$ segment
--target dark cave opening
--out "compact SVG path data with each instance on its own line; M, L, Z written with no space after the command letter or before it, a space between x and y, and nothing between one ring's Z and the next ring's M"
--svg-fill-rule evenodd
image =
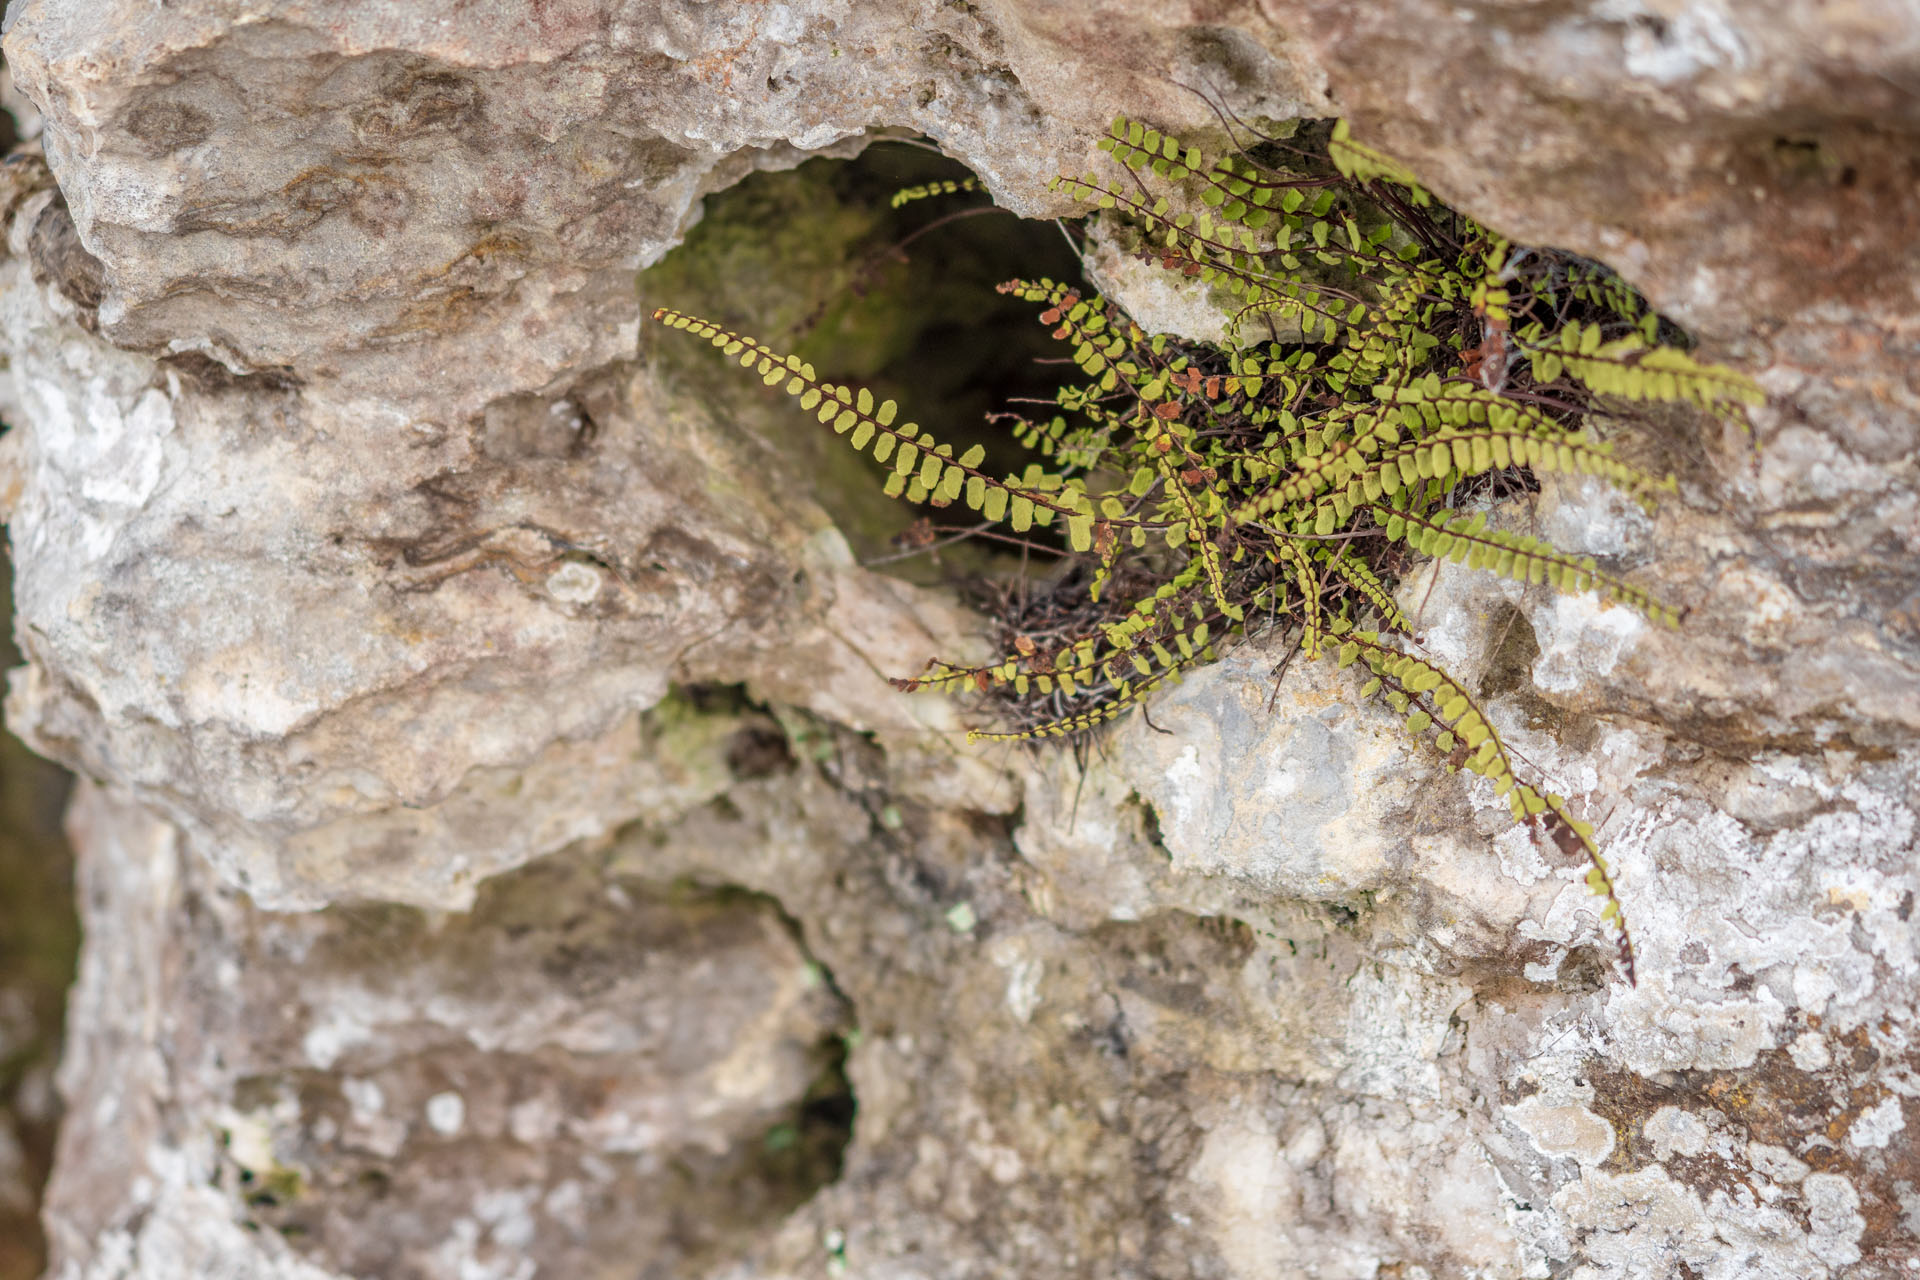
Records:
M1086 286L1078 252L1058 224L1020 218L994 206L984 192L962 190L894 204L896 191L974 177L965 166L914 140L880 140L852 160L815 158L790 171L760 172L707 199L704 216L677 249L638 280L644 310L663 305L695 314L807 359L829 381L865 387L958 451L981 444L990 469L1015 473L1035 459L992 414L1011 410L1046 420L1068 350L1050 337L1034 305L996 291L1004 280L1043 277ZM940 582L987 568L1002 551L986 543L948 549L944 568L924 556L896 559L918 539L944 536L961 514L908 506L881 494L882 467L855 454L785 397L685 339L662 341L648 334L642 346L711 402L730 407L761 401L763 411L738 415L773 422L781 450L800 459L805 480L863 560L885 560L889 572ZM1036 530L1035 543L1049 547L1056 539L1052 531Z

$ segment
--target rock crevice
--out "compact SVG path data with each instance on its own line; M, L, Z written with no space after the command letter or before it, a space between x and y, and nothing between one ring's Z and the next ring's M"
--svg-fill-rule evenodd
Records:
M88 935L61 1084L72 1106L47 1211L57 1280L598 1275L753 1277L1905 1276L1920 1247L1912 1205L1920 766L1919 177L1920 25L1905 5L1492 6L916 0L912 5L571 0L527 6L25 0L4 43L14 81L45 117L44 143L2 167L0 479L18 571L12 727L89 778L73 807ZM1180 133L1221 128L1198 89L1249 120L1339 114L1486 226L1598 257L1773 393L1752 442L1678 420L1630 443L1681 476L1682 496L1652 518L1552 480L1498 515L1630 570L1689 614L1673 635L1596 604L1429 566L1400 586L1431 653L1482 689L1505 737L1599 824L1640 949L1639 986L1619 982L1581 880L1333 672L1246 647L1170 692L1087 757L960 749L961 712L885 682L982 641L952 593L861 567L890 532L785 410L651 344L642 306L703 288L846 353L926 317L821 310L880 223L816 168L892 135L929 138L1020 215L1069 213L1046 179L1085 168L1116 110ZM1169 325L1208 321L1103 245L1091 271ZM717 195L759 173L756 202L726 210Z

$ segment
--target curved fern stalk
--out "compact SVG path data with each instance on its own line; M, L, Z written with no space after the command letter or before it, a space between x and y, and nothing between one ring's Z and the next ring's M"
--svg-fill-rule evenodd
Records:
M1164 675L1138 684L1085 711L1075 713L1022 730L992 730L968 729L966 739L968 743L1029 741L1039 738L1071 737L1097 728L1111 721L1143 700L1146 696L1178 680L1179 672L1169 672Z
M1420 400L1426 421L1403 407L1398 425L1384 412L1322 455L1298 461L1293 470L1234 510L1236 519L1259 521L1282 509L1308 503L1306 524L1322 537L1347 522L1352 512L1430 481L1448 488L1462 479L1516 466L1599 477L1650 506L1652 493L1675 491L1672 477L1660 478L1615 458L1610 446L1561 427L1529 407L1509 405L1479 388L1451 387L1445 415L1435 412L1432 401ZM1403 442L1399 429L1404 426L1415 438Z
M1310 559L1294 542L1284 542L1281 547L1282 557L1291 564L1300 593L1300 602L1295 612L1302 629L1300 648L1303 655L1310 660L1319 656L1328 628L1328 622L1322 606L1322 578L1314 573Z
M1111 153L1118 162L1135 171L1148 167L1158 176L1176 183L1190 179L1219 191L1222 201L1240 199L1264 207L1269 200L1258 195L1259 190L1278 191L1297 188L1310 189L1329 185L1326 178L1295 175L1261 167L1243 155L1229 154L1211 160L1202 150L1120 114L1110 123L1107 134L1097 145L1100 150Z
M1228 221L1242 221L1256 230L1266 225L1272 212L1291 214L1307 204L1308 194L1331 186L1333 180L1325 177L1291 173L1258 165L1244 154L1229 153L1223 156L1208 169L1196 175L1209 190L1200 191L1200 202L1219 211Z
M1142 646L1144 650L1110 654L1099 662L1088 661L1077 668L1051 673L1054 689L1067 698L1079 692L1103 699L1092 706L1019 730L968 730L967 742L1028 740L1033 738L1072 736L1109 721L1150 694L1179 680L1187 669L1217 657L1217 651L1205 641L1207 626L1203 623L1179 635L1178 653L1157 639ZM1040 686L1044 675L1030 678L1043 694L1054 691ZM1191 637L1197 632L1202 639L1198 644Z
M1181 591L1170 584L1134 604L1126 620L1105 632L1101 640L1085 639L1050 653L1022 637L1015 654L984 667L956 667L935 661L922 676L889 681L903 692L981 690L1004 685L1020 695L1102 698L1095 706L1014 731L969 730L968 741L1011 741L1076 735L1110 720L1148 694L1178 680L1190 667L1218 658L1219 614L1208 616L1196 603L1179 608ZM1183 574L1184 585L1191 586L1197 575Z
M1409 192L1413 203L1424 206L1430 202L1430 197L1405 165L1382 152L1352 139L1349 122L1343 119L1336 122L1329 141L1329 156L1343 175L1358 182L1385 181L1401 186Z
M978 178L970 177L963 179L949 179L911 186L896 191L891 198L890 207L896 209L915 201L942 196L979 191L983 189L983 185Z
M1738 414L1744 425L1743 407L1765 404L1765 395L1751 380L1726 366L1698 362L1685 352L1673 347L1652 347L1638 332L1605 342L1599 326L1569 322L1552 340L1532 349L1536 375L1543 382L1553 381L1563 370L1595 393L1630 401L1659 402L1687 401L1726 418Z
M1247 276L1249 288L1230 290L1258 295L1230 314L1225 325L1226 334L1236 337L1243 332L1247 323L1257 318L1272 317L1283 321L1300 323L1305 337L1318 333L1320 341L1331 343L1337 338L1343 326L1352 326L1354 318L1363 314L1367 305L1363 300L1355 300L1352 310L1319 306L1321 291L1297 286L1274 286L1257 277ZM1309 315L1318 328L1310 326Z
M1297 297L1306 286L1270 271L1264 255L1285 250L1285 245L1273 243L1225 220L1216 223L1210 213L1167 215L1163 199L1149 206L1123 193L1113 192L1116 205L1140 213L1159 235L1161 266L1200 278L1203 284L1222 283L1234 294L1264 294L1272 298ZM1367 299L1323 281L1309 291L1309 305L1325 318L1345 324L1347 308L1357 306L1371 314ZM1315 236L1315 251L1351 255L1355 250L1338 242L1330 230L1325 237ZM1344 305L1338 310L1316 306L1322 293L1339 299ZM1283 223L1283 237L1290 231L1292 218ZM1314 226L1330 228L1331 222L1318 222Z
M1506 798L1514 821L1530 826L1542 822L1563 850L1576 847L1588 859L1587 887L1602 900L1601 922L1616 933L1622 964L1630 983L1635 983L1633 948L1610 869L1594 840L1592 826L1572 816L1564 798L1517 781L1511 754L1470 692L1438 666L1383 643L1380 633L1353 629L1339 619L1330 624L1340 642L1335 662L1343 668L1360 660L1373 675L1362 688L1362 697L1383 696L1391 708L1406 718L1406 729L1418 738L1432 732L1435 746L1449 756L1449 765L1479 774L1493 785L1495 794Z
M1639 293L1618 276L1595 264L1574 258L1564 268L1564 288L1573 299L1610 314L1619 322L1639 333L1650 344L1654 342L1658 331L1659 317ZM1561 283L1551 275L1537 287L1543 293Z
M1042 324L1055 325L1050 336L1073 344L1072 358L1083 374L1094 380L1101 393L1123 388L1131 392L1142 371L1137 362L1125 358L1136 344L1146 341L1146 335L1129 319L1108 317L1106 298L1085 299L1074 287L1043 278L1035 281L1016 280L997 285L997 291L1047 305L1038 317Z
M1461 516L1447 509L1424 515L1388 505L1376 505L1372 510L1390 540L1402 542L1427 555L1524 583L1546 583L1567 594L1593 590L1608 599L1635 609L1653 621L1677 629L1680 613L1641 588L1600 571L1592 558L1566 555L1539 538L1486 528L1485 515Z
M1392 631L1404 633L1411 631L1411 624L1393 600L1386 587L1367 565L1352 553L1350 547L1343 547L1329 555L1333 571L1348 582Z
M1204 482L1193 478L1194 471L1180 471L1172 460L1173 435L1165 432L1154 440L1155 464L1161 472L1163 485L1175 508L1173 521L1166 526L1165 535L1169 546L1184 546L1202 569L1215 606L1223 613L1237 621L1241 619L1240 607L1228 599L1221 549L1215 538L1215 513L1210 507L1218 502L1217 494L1209 490L1195 491L1195 485Z
M1342 489L1372 472L1384 472L1384 464L1370 455L1383 444L1398 443L1400 433L1389 415L1356 410L1350 416L1358 425L1350 434L1345 432L1321 452L1292 458L1290 467L1280 473L1278 481L1242 502L1232 513L1238 522L1257 522L1286 507L1292 506L1338 487ZM1332 532L1332 525L1314 530L1322 535Z
M1542 473L1554 471L1597 476L1648 505L1654 491L1672 491L1673 481L1658 479L1613 457L1609 447L1576 433L1546 438L1532 432L1488 426L1464 430L1445 428L1421 440L1401 443L1375 457L1350 453L1311 473L1298 475L1262 495L1250 506L1262 512L1295 502L1312 501L1322 534L1345 522L1353 510L1435 479L1448 488L1466 478L1523 465Z
M1645 501L1651 491L1672 491L1672 479L1661 480L1613 457L1610 447L1575 433L1489 425L1466 428L1443 427L1406 442L1389 414L1357 415L1366 425L1319 456L1302 458L1278 482L1251 497L1234 510L1235 520L1259 521L1283 509L1309 502L1316 532L1323 536L1346 522L1352 511L1434 479L1449 487L1461 479L1518 466L1597 476Z
M1287 215L1279 244L1262 244L1245 227L1238 229L1237 243L1226 221L1215 224L1208 213L1169 215L1165 197L1149 203L1088 173L1084 178L1058 177L1049 187L1104 208L1129 211L1153 229L1164 247L1142 255L1145 260L1199 279L1201 284L1216 285L1247 301L1229 316L1226 327L1229 337L1238 335L1247 321L1264 316L1295 322L1320 341L1332 343L1343 328L1351 329L1363 320L1378 322L1386 317L1375 302L1321 280L1309 285L1270 271L1262 255L1279 252L1284 265L1299 266L1286 253L1297 218ZM1313 256L1330 266L1346 258L1385 261L1364 247L1368 242L1349 221L1338 231L1331 221L1316 217L1310 222ZM1250 225L1265 225L1266 209L1247 210L1237 200L1222 211Z
M941 507L960 501L992 523L1004 519L1015 533L1024 533L1034 525L1049 525L1057 515L1067 522L1076 551L1090 547L1093 519L1090 505L1078 482L1049 475L1034 465L1021 479L996 479L980 469L985 447L976 444L954 459L950 445L940 444L912 422L896 424L897 404L891 400L876 402L870 391L821 382L812 365L706 320L662 307L652 317L666 326L691 332L759 374L767 386L780 386L858 450L893 468L884 484L886 495Z
M1277 218L1290 231L1325 219L1334 204L1329 178L1290 174L1261 167L1245 156L1226 155L1209 165L1201 152L1121 115L1114 120L1098 146L1130 170L1150 166L1155 174L1176 184L1190 178L1198 184L1201 226L1211 211L1223 228L1233 223L1258 232ZM1090 174L1078 179L1064 175L1054 185L1075 198L1093 199L1105 207L1130 207L1171 236L1170 243L1179 243L1173 230L1186 230L1194 215L1168 215L1169 203L1163 199L1149 206L1137 202L1121 189ZM1406 170L1380 153L1350 141L1344 120L1334 130L1336 165L1343 155L1348 161L1346 176L1361 181L1380 179L1403 182L1412 192L1419 188ZM1363 238L1347 218L1347 245L1329 242L1334 223L1311 233L1314 253L1337 252L1379 259L1362 245L1378 245L1386 236ZM1237 246L1213 241L1213 247L1232 255ZM1238 249L1256 250L1243 234ZM1275 248L1284 251L1290 246L1284 238ZM1320 189L1310 203L1305 192ZM1425 192L1419 192L1416 203L1425 203Z
M1191 180L1214 194L1206 203L1224 207L1235 200L1258 209L1268 205L1278 190L1326 185L1324 180L1262 173L1253 166L1230 155L1211 161L1201 150L1121 115L1112 120L1107 135L1096 146L1112 155L1117 162L1134 171L1149 167L1155 175L1174 183Z
M1207 162L1198 148L1181 144L1178 140L1119 114L1111 122L1107 136L1097 144L1098 148L1113 155L1116 160L1131 170L1150 165L1157 175L1176 183L1203 171Z

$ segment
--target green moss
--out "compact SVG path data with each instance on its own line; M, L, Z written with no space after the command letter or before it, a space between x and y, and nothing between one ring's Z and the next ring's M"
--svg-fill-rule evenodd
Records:
M290 1205L301 1196L305 1183L300 1170L284 1166L276 1165L263 1171L256 1172L247 1189L246 1198L250 1206L265 1208Z
M724 791L731 779L728 757L729 742L740 727L745 708L716 708L703 702L700 692L676 689L647 712L643 720L643 742L638 751L650 759L666 762L683 773L683 784L707 794Z

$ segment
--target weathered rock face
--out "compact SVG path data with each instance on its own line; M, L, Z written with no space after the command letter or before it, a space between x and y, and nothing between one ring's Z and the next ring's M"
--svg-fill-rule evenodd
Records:
M46 155L5 169L6 460L23 650L9 714L29 740L95 778L76 804L89 934L62 1082L73 1107L47 1212L61 1280L239 1275L1218 1276L1894 1276L1920 1255L1915 816L1920 809L1920 497L1915 481L1920 21L1904 6L1627 6L839 4L248 5L30 0L13 10L6 55L46 120ZM1579 880L1328 671L1244 651L1171 692L1090 759L960 750L947 703L892 693L882 679L978 641L951 601L855 564L849 480L782 410L638 330L641 309L690 281L750 273L755 304L792 314L763 256L641 276L700 217L702 196L894 128L925 133L1024 214L1061 213L1044 179L1089 162L1091 134L1117 109L1189 130L1214 119L1187 84L1251 117L1344 112L1466 210L1515 235L1599 255L1776 392L1752 448L1681 422L1630 445L1681 476L1681 497L1652 519L1559 485L1498 514L1616 563L1691 612L1678 636L1649 632L1625 613L1443 570L1402 585L1431 649L1486 696L1506 737L1600 824L1640 946L1639 986L1620 983ZM821 206L819 272L865 249L861 219ZM769 224L816 215L770 199Z
M115 955L90 952L74 1002L78 1016L109 1025L169 1013L165 1046L77 1040L65 1064L66 1082L98 1104L65 1127L53 1218L56 1248L69 1257L131 1251L148 1274L211 1275L259 1255L243 1228L270 1228L308 1257L348 1274L523 1274L528 1258L555 1274L604 1275L619 1261L643 1257L662 1274L685 1273L728 1252L744 1224L776 1219L834 1171L841 1133L825 1143L806 1105L833 1103L845 1009L769 901L733 895L651 892L580 857L554 858L489 883L471 914L438 924L413 910L366 903L309 915L262 913L207 878L166 825L91 790L75 806L74 827L90 849L114 849L135 873L90 880L87 889L139 942ZM149 1199L162 1232L121 1230L128 1203ZM208 1239L198 1229L208 1203L239 1208L239 1220ZM149 1191L135 1185L151 1173L127 1153L138 1151L179 1179ZM182 1120L212 1132L180 1134Z
M1920 132L1920 35L1910 6L1894 0L1835 8L1787 0L1762 6L1715 3L1572 6L1545 20L1433 3L1362 6L1305 3L1294 28L1328 69L1335 99L1363 132L1432 177L1443 194L1519 238L1576 249L1610 262L1696 334L1740 350L1792 392L1804 378L1846 388L1852 398L1819 397L1819 426L1875 461L1888 462L1910 447L1920 396L1912 368L1920 228L1914 136ZM1284 24L1285 7L1266 8Z

